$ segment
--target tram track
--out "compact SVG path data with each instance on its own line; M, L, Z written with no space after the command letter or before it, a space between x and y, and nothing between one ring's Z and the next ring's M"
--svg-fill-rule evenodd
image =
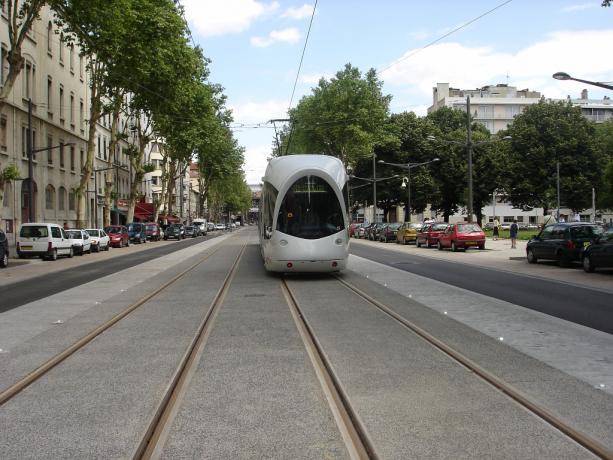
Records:
M108 331L133 312L176 283L202 264L220 250L222 246L217 246L213 250L209 251L197 261L171 278L160 286L141 297L137 300L108 320L94 328L60 352L56 354L15 382L0 392L0 407L66 360L102 334Z
M334 274L332 278L350 292L381 312L464 368L468 369L474 376L540 419L552 428L598 457L604 459L613 459L613 451L593 437L577 428L554 413L549 409L465 355L415 323L405 318L391 307L381 302L352 283ZM333 390L338 392L338 398L342 406L341 410L346 412L348 421L340 422L339 426L343 432L343 424L350 424L356 432L358 438L362 443L362 452L368 456L356 458L377 458L374 445L367 434L367 428L360 420L359 415L349 402L349 395L345 392L338 376L334 374L332 364L327 360L325 351L317 338L316 332L311 327L306 316L299 307L298 299L287 282L283 280L284 289L296 307L296 322L307 331L308 339L314 345L304 345L314 349L322 364L314 364L315 368L322 366L329 375L327 379L333 382ZM351 452L353 448L349 443L348 448Z

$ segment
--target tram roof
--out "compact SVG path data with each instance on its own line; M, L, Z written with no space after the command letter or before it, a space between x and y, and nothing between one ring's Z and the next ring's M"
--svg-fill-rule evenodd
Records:
M292 177L301 170L310 171L319 171L326 174L341 188L345 185L347 178L344 165L338 158L326 155L316 154L301 154L297 155L291 155L273 158L269 162L263 180L268 182L279 190L287 180Z

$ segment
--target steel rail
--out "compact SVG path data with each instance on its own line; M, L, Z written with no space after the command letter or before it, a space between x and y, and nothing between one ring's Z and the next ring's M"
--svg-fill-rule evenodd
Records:
M246 244L244 244L209 307L195 334L172 377L167 387L155 413L142 439L132 456L133 459L143 459L160 458L174 420L181 406L183 399L191 381L205 346L216 317L222 305L246 248Z
M66 359L89 343L98 336L109 329L128 315L187 274L205 261L219 250L220 245L212 251L208 253L198 261L157 288L130 305L130 306L107 321L94 329L65 349L48 360L15 383L4 390L0 394L0 406L1 406Z
M299 303L285 280L282 280L282 290L317 376L333 414L351 458L356 459L378 459L374 446L363 423L356 412L354 411L347 395L341 384L306 318L302 313Z
M471 371L483 380L505 394L524 408L531 412L558 430L577 443L602 459L613 460L613 451L587 434L576 429L544 407L505 381L501 379L455 349L412 322L403 317L384 304L378 301L354 285L336 276L334 278L348 289L392 318L460 364Z

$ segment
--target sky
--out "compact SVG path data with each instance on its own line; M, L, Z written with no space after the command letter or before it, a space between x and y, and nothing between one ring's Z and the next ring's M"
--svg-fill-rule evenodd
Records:
M245 149L245 173L248 184L259 184L271 154L274 132L268 120L287 118L288 108L295 107L301 97L308 95L321 77L329 79L349 62L363 72L374 67L383 83L383 93L394 96L389 108L392 113L411 111L424 116L432 102L432 88L439 82L449 83L453 88L470 89L501 83L541 92L547 98L579 97L582 89L588 88L590 98L601 99L611 91L571 81L558 81L551 78L552 73L563 71L579 79L603 82L613 82L613 8L601 8L601 0L442 0L428 1L406 0L321 0L317 3L300 73L298 69L314 7L314 1L202 0L181 0L193 39L210 61L210 81L222 85L234 118L234 135ZM297 76L298 80L293 100L292 93Z

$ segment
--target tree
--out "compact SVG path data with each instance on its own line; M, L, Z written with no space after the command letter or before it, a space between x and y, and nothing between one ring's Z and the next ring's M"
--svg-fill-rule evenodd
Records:
M517 207L543 207L545 214L556 205L557 196L556 187L556 166L559 162L560 174L560 190L561 204L576 212L591 206L591 195L592 187L599 189L602 179L603 160L594 145L595 130L594 125L582 116L581 109L565 102L547 102L542 100L537 104L530 106L521 114L515 117L514 122L507 131L512 137L509 159L509 178L511 183L506 191L507 198Z
M9 46L7 55L8 67L8 72L0 89L0 112L2 112L16 80L24 66L25 60L22 54L22 45L27 35L30 31L34 20L38 19L41 8L48 2L45 0L4 0L1 2L7 6L7 12L9 39Z
M281 151L276 154L309 153L323 152L339 158L347 165L354 165L358 160L372 155L375 145L381 143L384 135L382 129L388 116L391 96L382 94L382 83L378 80L375 69L371 69L363 76L356 67L346 64L345 68L328 81L322 78L311 94L302 98L296 107L290 111L291 127L286 127L281 134Z

